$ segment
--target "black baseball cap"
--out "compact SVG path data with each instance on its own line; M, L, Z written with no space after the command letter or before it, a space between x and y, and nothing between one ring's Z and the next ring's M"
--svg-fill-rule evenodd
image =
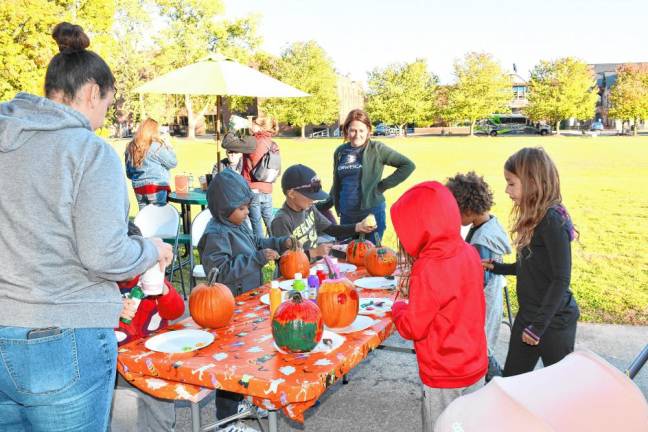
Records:
M292 189L315 201L320 201L328 198L328 194L322 190L321 182L315 171L305 165L297 164L289 167L285 170L282 176L281 183L282 189L284 193Z

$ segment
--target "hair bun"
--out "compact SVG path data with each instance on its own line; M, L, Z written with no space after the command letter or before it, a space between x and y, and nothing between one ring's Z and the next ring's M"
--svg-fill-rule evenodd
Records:
M81 26L72 24L67 22L61 22L54 27L52 35L58 46L61 53L70 53L84 51L90 44L90 40L83 30Z

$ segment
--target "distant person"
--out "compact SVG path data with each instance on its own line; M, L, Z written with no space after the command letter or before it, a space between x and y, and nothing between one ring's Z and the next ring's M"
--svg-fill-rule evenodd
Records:
M0 431L59 431L92 432L106 431L115 381L117 346L114 330L122 310L122 301L115 282L132 278L159 262L162 268L172 261L171 247L160 240L128 236L127 227L129 209L126 184L119 157L111 146L93 132L103 125L108 107L113 103L115 79L109 67L99 55L86 49L91 42L81 27L64 22L55 26L52 35L61 51L50 60L44 80L44 98L21 92L11 101L0 105L0 183L7 198L0 203L0 260L2 267L0 280Z
M401 269L401 293L409 297L408 301L395 301L392 307L392 317L397 330L403 338L414 341L420 378L423 384L423 406L422 413L423 431L431 432L438 416L453 400L482 386L487 369L487 344L484 330L485 308L482 270L479 255L473 247L464 242L460 235L461 218L458 206L451 192L440 183L428 181L418 184L403 194L390 209L391 219L399 241L399 253L406 263Z
M281 185L286 198L284 204L272 220L272 236L291 236L295 237L311 260L319 257L326 256L330 253L332 244L328 242L318 243L318 239L324 235L336 238L346 238L358 233L371 233L375 228L367 225L366 221L343 225L334 224L317 210L313 202L328 199L328 194L322 190L321 183L315 171L305 165L297 164L289 167L282 175Z
M505 231L495 216L490 214L490 210L493 204L493 196L489 186L482 177L472 171L465 174L458 174L448 179L446 185L454 196L460 209L462 226L472 225L466 236L465 241L476 248L482 260L492 260L500 263L504 254L511 254L511 248ZM503 315L503 290L506 285L506 278L501 275L495 275L489 271L484 271L484 291L486 303L486 318L485 327L488 350L488 371L486 375L486 382L490 381L493 377L502 375L501 368L494 354Z
M147 118L140 126L134 138L128 145L125 152L126 171L127 177L131 179L136 198L140 209L149 204L162 206L166 204L171 190L169 184L169 171L177 166L177 160L175 152L169 141L161 136L159 123L153 119Z
M375 243L383 236L386 226L384 191L396 186L408 178L415 169L415 164L409 159L382 143L370 139L372 126L367 113L359 109L354 109L348 115L343 126L344 137L347 141L335 150L333 158L333 183L328 200L317 205L319 210L325 211L334 206L340 218L341 225L359 223L371 213L376 217L377 229L367 238ZM383 171L385 166L397 167L395 171L383 179Z
M249 123L249 129L251 136L240 137L232 132L227 134L223 140L223 149L243 153L242 175L248 183L253 193L253 198L249 206L249 218L254 234L260 238L264 237L263 225L265 225L266 231L270 233L273 214L272 196L273 184L278 174L272 178L257 178L255 169L267 153L272 152L278 153L279 149L278 144L271 139L279 131L277 119L269 116L262 115L257 117L253 117Z
M579 308L570 289L572 260L571 255L571 243L578 234L562 201L559 176L556 166L545 151L541 148L523 148L511 156L504 165L504 175L507 183L506 192L514 203L512 213L515 218L512 233L518 259L512 264L505 264L490 260L484 262L484 267L496 274L517 275L516 288L519 306L512 331L503 376L512 376L532 371L540 357L545 367L558 362L574 350Z

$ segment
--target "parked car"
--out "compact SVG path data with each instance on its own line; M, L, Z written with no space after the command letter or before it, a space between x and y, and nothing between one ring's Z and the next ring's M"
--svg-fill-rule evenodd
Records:
M374 136L384 136L389 135L390 131L390 127L386 125L383 123L379 123L373 130L372 132Z

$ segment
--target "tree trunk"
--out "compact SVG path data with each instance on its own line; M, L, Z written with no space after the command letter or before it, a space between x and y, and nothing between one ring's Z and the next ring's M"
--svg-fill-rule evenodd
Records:
M633 136L637 136L638 134L638 129L639 119L634 119L634 123Z
M560 136L560 120L557 120L555 124L556 136Z
M471 120L470 125L469 134L470 136L474 136L474 130L475 120Z
M192 101L190 95L185 95L185 105L187 112L188 121L187 132L187 138L191 139L195 139L195 131L197 119L193 111L193 106Z
M305 139L305 125L302 125L301 128L301 138L304 139Z
M399 132L400 136L408 137L407 136L407 131L406 124L402 125L399 125Z

